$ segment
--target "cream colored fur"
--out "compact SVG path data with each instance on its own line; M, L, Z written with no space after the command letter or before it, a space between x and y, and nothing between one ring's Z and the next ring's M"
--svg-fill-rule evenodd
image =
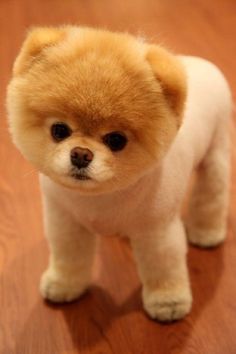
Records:
M179 57L179 63L183 65L187 79L187 99L183 116L183 103L178 96L184 97L184 84L176 91L171 89L177 86L177 76L181 77L180 70L176 76L171 69L167 80L163 55L159 53L162 59L160 72L156 76L158 80L163 80L163 92L178 117L177 127L183 121L178 133L171 138L171 144L154 165L136 179L130 178L130 182L121 187L94 193L81 193L81 190L64 186L54 178L41 174L41 185L43 194L45 230L49 243L51 256L49 266L41 281L41 290L43 297L56 302L71 301L85 292L91 282L93 259L96 247L97 235L109 235L114 234L126 236L130 239L143 288L142 294L144 307L149 316L160 321L169 321L182 318L189 313L192 303L192 298L186 260L187 247L186 242L185 227L181 218L181 207L190 175L196 168L198 176L190 203L189 212L186 222L188 240L198 246L209 247L217 245L225 239L227 225L226 221L228 202L229 172L229 136L228 132L231 107L231 100L228 85L219 70L212 64L202 59L193 57ZM100 152L100 159L95 170L104 163L104 156L111 156L96 142L91 142ZM20 134L14 132L14 121L12 129L16 143L23 151L28 150L19 142ZM158 55L156 61L150 58L153 54L150 50L149 59L152 66L158 66ZM113 178L115 172L110 167L105 169L111 174L107 178ZM175 67L173 56L173 65L171 58L169 68ZM25 70L25 64L20 68L15 71ZM176 78L175 84L171 83L172 77ZM9 107L13 104L9 98Z
M186 183L195 166L199 175L190 205L190 214L187 220L188 238L194 244L206 247L214 246L223 241L226 234L226 217L228 202L229 160L228 122L230 114L230 96L226 83L217 69L210 63L198 58L182 57L187 70L189 93L184 122L171 148L160 165L150 173L126 190L103 196L84 196L65 189L43 176L41 180L46 199L45 204L54 203L44 217L50 220L49 225L56 225L55 230L46 229L52 245L55 234L58 262L62 263L62 280L59 275L60 271L53 262L42 279L41 290L44 296L54 301L72 299L86 289L85 284L89 284L88 268L82 262L90 264L91 254L94 248L88 235L99 234L119 234L128 236L132 244L143 286L143 296L144 306L149 315L160 320L171 320L181 318L190 311L192 300L186 263L186 250L185 231L180 216L180 208L186 187ZM86 241L86 249L73 242L74 232L78 233L78 228L82 223L89 231L80 232L80 242ZM61 215L55 216L55 208L58 213L67 214L63 219ZM59 244L60 236L64 240ZM51 272L55 272L54 280ZM74 262L74 256L79 263Z

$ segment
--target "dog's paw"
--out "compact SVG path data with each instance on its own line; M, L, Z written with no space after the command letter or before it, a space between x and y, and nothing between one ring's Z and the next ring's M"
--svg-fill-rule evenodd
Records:
M74 300L78 298L86 291L88 287L88 283L81 283L78 279L74 280L59 276L53 272L52 273L49 268L41 277L40 288L41 293L44 299L50 300L50 301L58 303L69 302Z
M143 293L143 298L144 308L149 316L153 319L158 320L162 322L170 322L176 320L182 319L184 317L190 312L192 303L192 298L190 290L187 288L185 289L179 289L179 291L168 289L170 290L157 290L149 292L144 290Z
M206 230L187 225L186 229L188 241L193 245L204 248L208 248L215 247L219 245L225 240L226 234L226 230L225 228L221 229L210 230Z

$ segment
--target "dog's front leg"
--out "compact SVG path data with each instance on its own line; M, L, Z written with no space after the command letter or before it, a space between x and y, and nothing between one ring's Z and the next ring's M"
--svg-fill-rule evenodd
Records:
M144 308L150 317L162 321L170 321L183 318L189 312L191 308L192 299L186 262L186 242L184 229L181 221L178 217L167 224L156 227L151 230L147 231L143 234L137 234L131 238L131 242L137 263L139 272L143 285L143 289L142 293Z
M50 196L45 196L44 211L45 230L50 249L50 259L49 266L42 277L40 287L43 297L54 302L66 302L71 301L77 298L86 291L90 283L91 277L91 271L96 241L96 237L90 233L80 225L77 222L73 216L64 208L63 203L59 203Z

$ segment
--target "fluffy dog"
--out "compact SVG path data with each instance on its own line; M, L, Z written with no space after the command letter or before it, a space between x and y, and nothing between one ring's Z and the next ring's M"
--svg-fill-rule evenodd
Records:
M192 170L197 170L197 179L191 196L188 214L185 225L189 242L202 247L211 247L219 244L225 239L228 198L229 172L229 120L231 108L231 100L229 88L221 72L212 64L200 58L177 56L159 46L146 43L130 35L93 29L68 26L57 28L35 28L28 35L13 68L13 77L8 88L7 102L10 128L15 144L26 158L41 171L41 184L43 196L45 229L51 251L49 266L41 279L41 290L43 297L55 302L71 301L85 292L91 282L91 271L96 245L96 236L102 234L114 234L128 236L133 249L143 287L142 296L145 310L153 318L163 322L182 318L191 310L192 299L186 260L186 244L185 229L180 215L181 205Z

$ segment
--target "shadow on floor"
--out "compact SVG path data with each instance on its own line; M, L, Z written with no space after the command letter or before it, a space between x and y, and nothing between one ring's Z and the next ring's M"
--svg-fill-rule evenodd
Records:
M15 338L15 351L6 350L3 354L31 354L30 348L38 348L33 354L51 353L55 354L68 353L94 353L111 354L132 353L139 354L143 353L156 354L158 348L158 354L182 353L182 351L189 342L189 338L194 334L193 330L196 322L207 304L213 300L219 284L224 268L223 259L224 245L214 250L206 251L191 248L189 254L189 265L194 298L193 309L190 315L183 320L172 324L165 325L157 323L148 319L142 309L140 290L137 286L123 303L117 304L105 289L94 286L79 301L64 305L52 305L39 299L25 319Z

